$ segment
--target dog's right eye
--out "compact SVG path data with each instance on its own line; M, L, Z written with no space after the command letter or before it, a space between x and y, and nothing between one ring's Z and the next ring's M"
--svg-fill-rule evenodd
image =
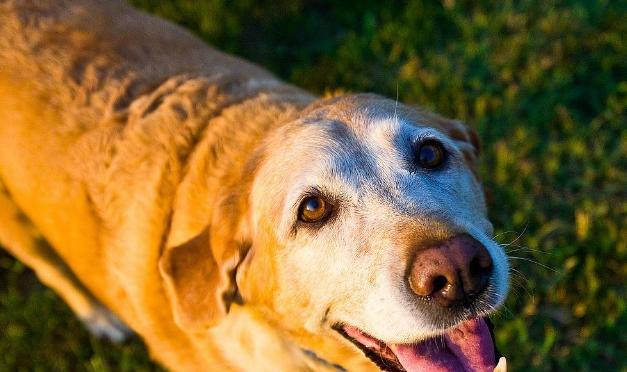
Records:
M319 222L325 219L330 215L331 209L329 203L319 196L310 196L303 200L299 208L299 219L304 222L309 223Z

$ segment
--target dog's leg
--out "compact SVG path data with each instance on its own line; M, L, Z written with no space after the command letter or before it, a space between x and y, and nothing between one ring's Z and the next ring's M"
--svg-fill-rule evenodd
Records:
M46 241L14 202L0 182L0 245L15 257L34 270L40 280L60 295L86 326L93 335L110 339L115 342L120 342L127 338L131 333L130 329L115 315L94 297Z

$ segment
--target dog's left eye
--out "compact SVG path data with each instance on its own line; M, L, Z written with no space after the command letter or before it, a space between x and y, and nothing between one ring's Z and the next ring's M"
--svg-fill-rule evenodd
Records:
M331 209L329 203L319 196L311 196L304 199L299 208L299 219L304 222L311 223L315 222L319 222L323 220L329 216Z
M415 146L415 154L417 163L422 167L428 169L433 169L438 167L444 163L446 155L446 151L441 143L435 140L427 140L420 143Z

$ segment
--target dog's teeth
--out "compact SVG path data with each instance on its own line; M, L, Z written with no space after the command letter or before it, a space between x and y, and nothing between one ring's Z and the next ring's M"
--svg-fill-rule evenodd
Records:
M506 359L505 357L501 357L498 362L498 363L494 369L494 371L492 372L507 372L507 364Z

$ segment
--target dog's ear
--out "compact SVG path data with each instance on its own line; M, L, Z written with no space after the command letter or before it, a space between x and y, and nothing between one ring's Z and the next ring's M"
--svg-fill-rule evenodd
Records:
M159 262L159 269L171 306L175 322L180 328L190 332L204 331L220 322L227 314L230 306L239 297L235 278L236 270L251 246L248 242L246 224L246 199L240 189L233 187L230 193L216 190L226 196L214 202L213 213L202 207L202 202L195 197L183 202L181 197L173 217L170 236L172 240L167 244ZM213 222L205 225L198 223L203 217Z
M159 262L159 269L176 324L182 329L191 332L205 331L220 322L227 314L231 304L240 300L236 280L236 271L250 250L251 240L249 225L249 197L256 171L262 159L260 150L245 152L240 148L258 148L255 135L221 143L212 135L206 135L189 157L187 170L184 178L180 183L173 201L169 232ZM217 121L214 125L233 125L230 121ZM236 146L237 150L230 149L227 145ZM217 156L223 152L232 156ZM242 118L241 122L247 122L246 118Z
M240 261L241 250L236 247L225 247L212 240L210 228L205 228L201 233L183 244L167 249L162 256L159 263L159 268L171 305L175 321L180 328L191 331L203 331L215 325L226 315L236 292L235 284L232 277L235 270ZM222 242L226 244L233 244L226 242Z

